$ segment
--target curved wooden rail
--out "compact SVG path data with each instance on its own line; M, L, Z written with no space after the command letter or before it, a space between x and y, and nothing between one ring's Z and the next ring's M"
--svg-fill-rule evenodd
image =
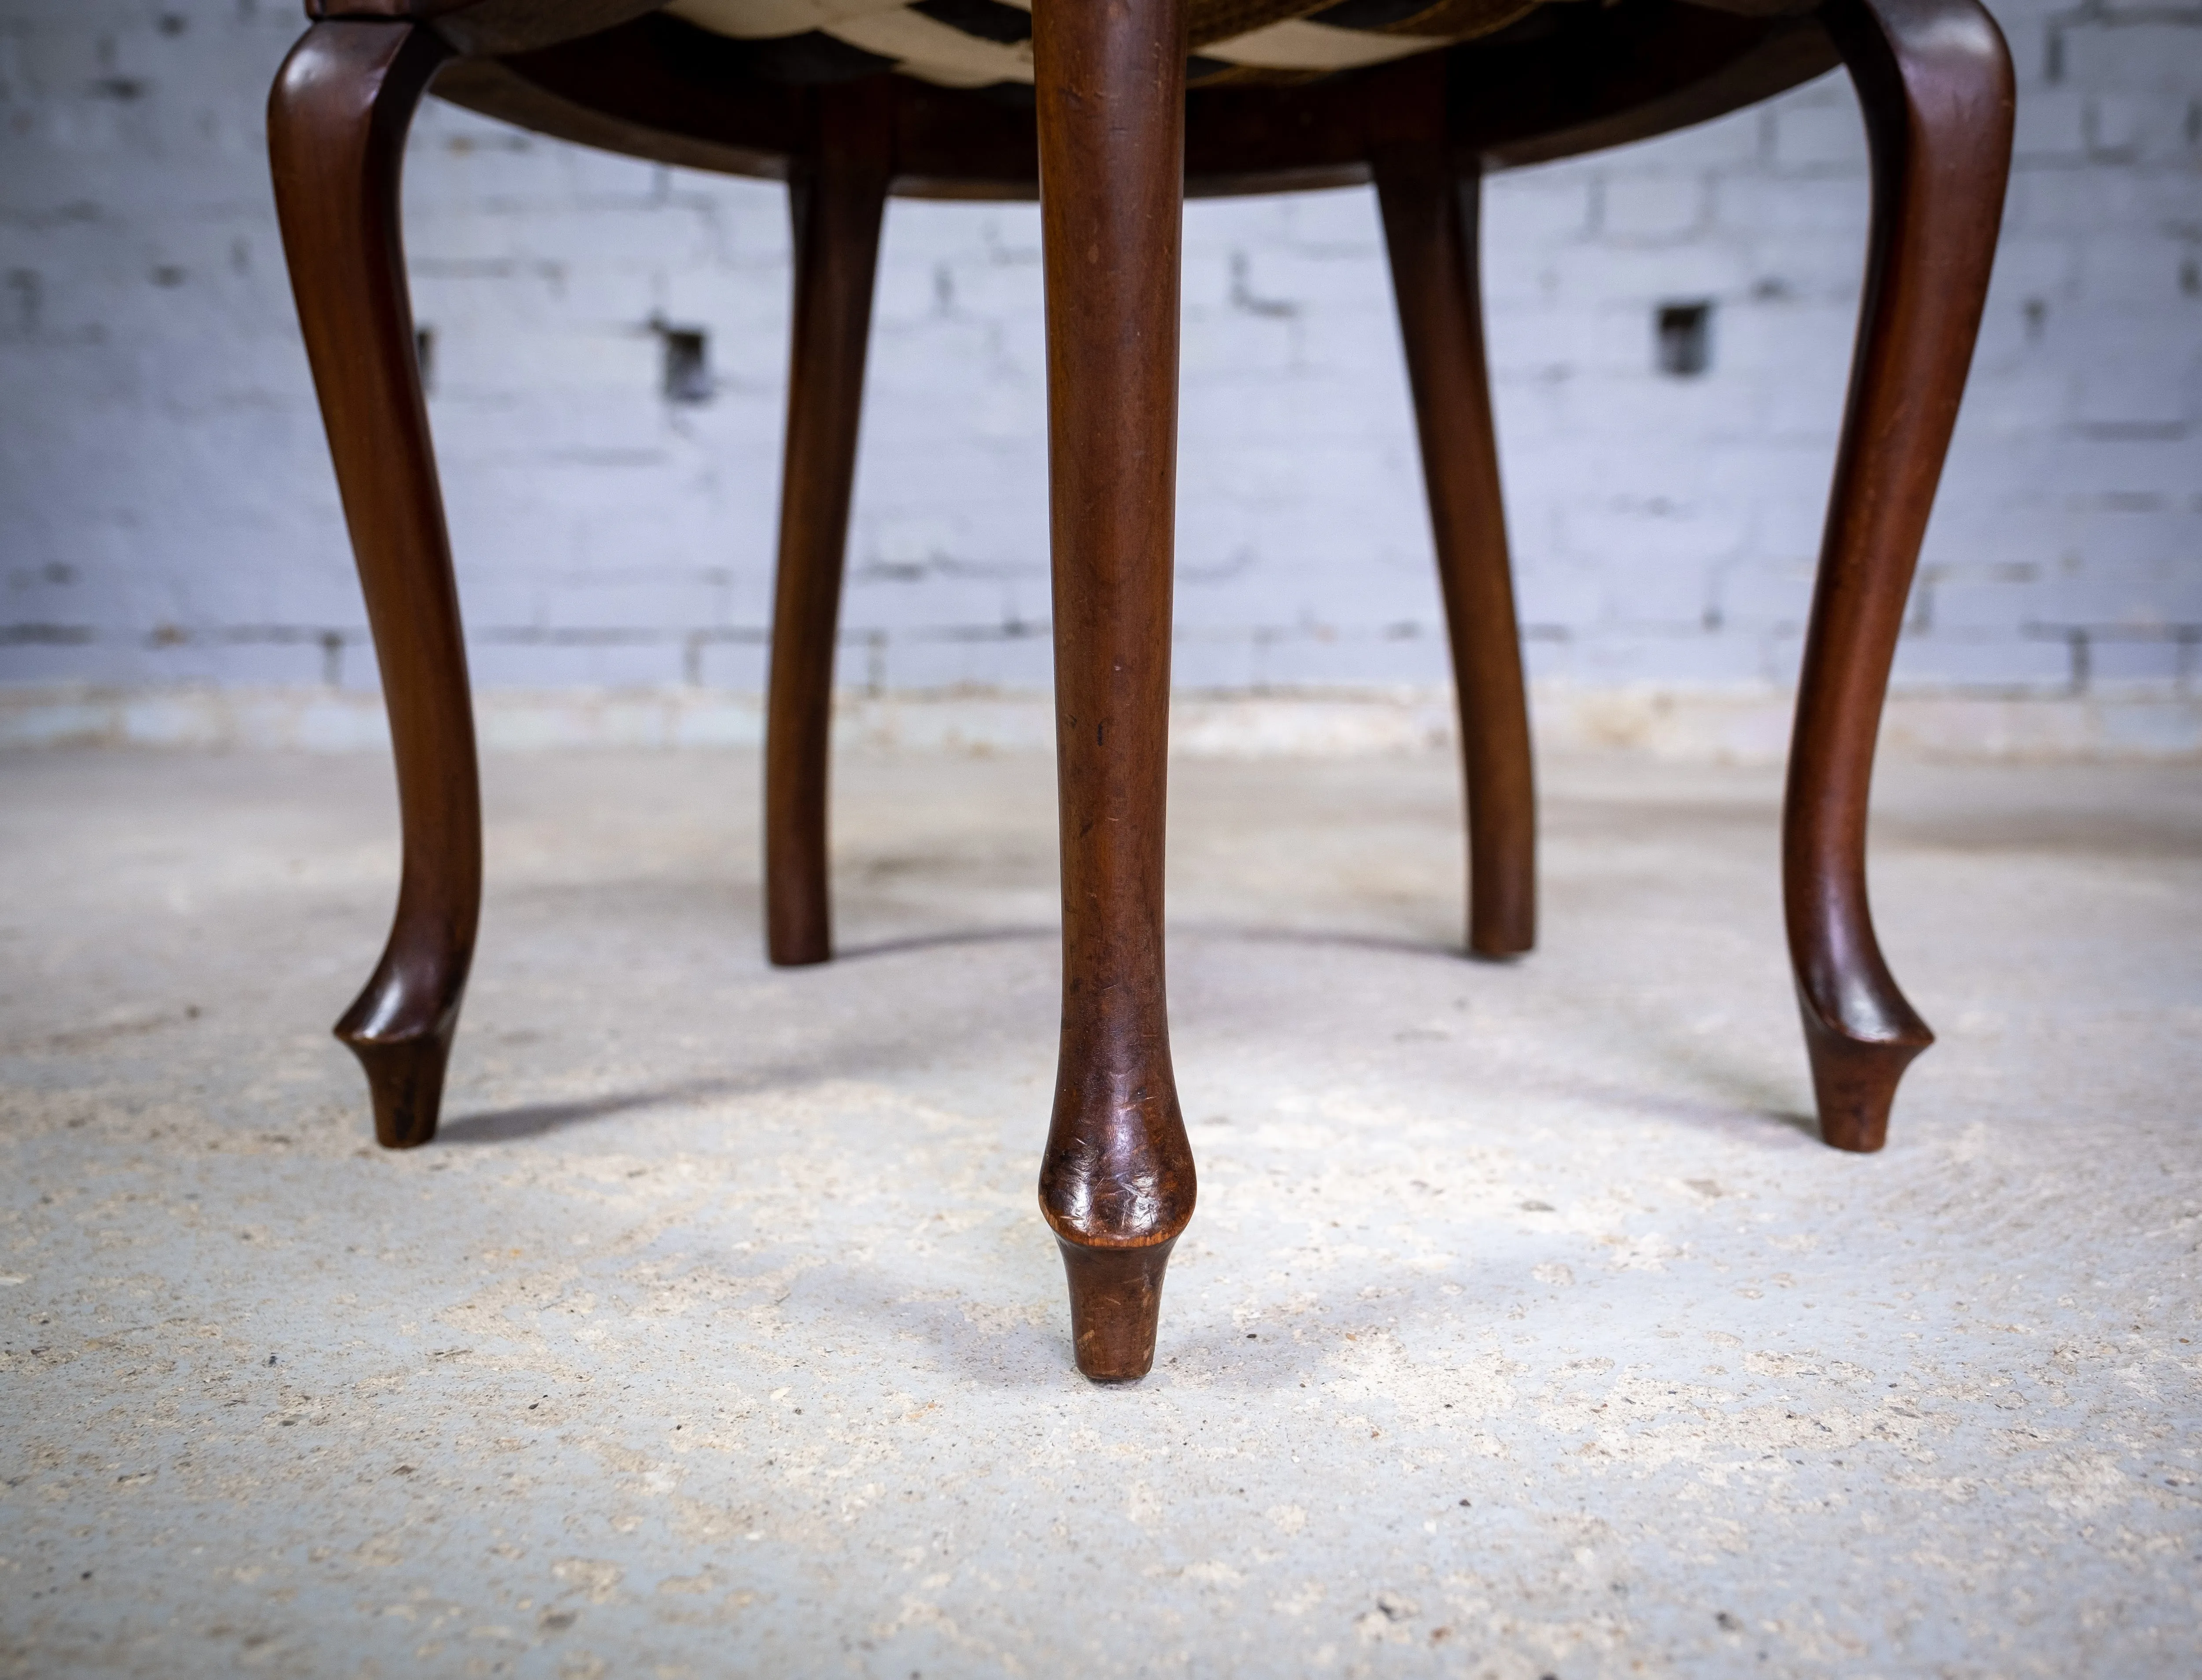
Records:
M1499 166L1540 161L1641 139L1740 109L1834 68L1838 54L1813 15L1741 15L1676 0L1634 0L1610 10L1587 5L1544 8L1528 27L1452 50L1444 56L1450 144ZM746 45L663 15L644 15L586 39L527 52L467 58L439 80L439 96L538 132L661 162L780 180L812 133L814 90L763 79ZM1370 179L1370 110L1381 108L1392 78L1425 74L1420 60L1302 85L1197 89L1185 99L1186 195L1220 196L1365 183ZM858 83L888 107L893 139L895 194L915 197L1031 199L1038 192L1036 108L997 92L949 90L897 75Z

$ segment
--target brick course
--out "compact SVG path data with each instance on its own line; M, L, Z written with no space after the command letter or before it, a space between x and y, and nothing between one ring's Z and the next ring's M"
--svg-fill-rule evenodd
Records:
M261 122L266 86L299 21L280 0L0 0L0 681L372 686L374 670L268 204ZM1486 265L1494 378L1532 671L1568 683L1774 687L1793 675L1846 374L1868 207L1856 101L1840 75L1685 135L1489 182ZM788 316L787 220L781 189L609 158L511 132L431 102L411 143L405 199L418 315L433 339L432 401L478 679L486 685L757 685L763 674ZM1988 320L1897 670L1912 686L2029 694L2134 684L2193 693L2202 641L2202 9L1997 1L2021 68L2020 152ZM1406 390L1372 196L1365 191L1192 205L1186 223L1178 681L1216 690L1438 681L1444 645ZM1030 206L896 204L888 217L852 534L842 681L872 691L1045 684L1049 657L1038 217ZM1652 318L1670 303L1710 304L1711 368L1687 380L1655 371ZM670 402L661 390L668 332L703 331L709 349L704 401Z

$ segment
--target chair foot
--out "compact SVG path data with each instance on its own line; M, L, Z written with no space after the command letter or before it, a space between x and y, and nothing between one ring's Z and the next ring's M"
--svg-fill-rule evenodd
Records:
M358 997L334 1026L333 1034L356 1056L368 1078L378 1143L391 1149L414 1148L433 1141L437 1131L446 1071L456 1031L469 964L468 952L438 946L427 952L392 949Z
M790 968L819 965L833 960L830 936L821 931L783 934L777 927L768 929L768 959L774 967Z
M1122 1383L1137 1382L1149 1374L1155 1355L1163 1276L1176 1237L1140 1247L1088 1247L1058 1236L1069 1282L1075 1359L1081 1374L1098 1383Z
M440 1026L396 1037L376 1035L339 1023L335 1035L355 1054L368 1078L378 1144L387 1149L409 1149L431 1142L436 1135L443 1088L456 1025L455 1020Z
M1916 1035L1873 1039L1857 1038L1823 1020L1810 1001L1799 994L1799 1006L1824 1143L1837 1149L1862 1153L1876 1152L1885 1146L1893 1099L1900 1080L1912 1061L1933 1043L1933 1035L1921 1024Z

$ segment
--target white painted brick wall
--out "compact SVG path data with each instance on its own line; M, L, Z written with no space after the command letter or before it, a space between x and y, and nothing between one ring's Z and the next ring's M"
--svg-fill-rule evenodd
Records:
M265 86L300 23L291 0L0 0L0 681L373 686L374 675L268 204L261 123ZM1777 686L1793 675L1846 374L1868 208L1856 103L1839 75L1761 109L1662 141L1490 183L1485 265L1508 497L1533 672L1580 685ZM433 404L478 681L487 687L762 683L788 317L786 211L780 188L650 167L557 145L431 104L411 145L406 202L419 317L435 336ZM1997 0L2022 72L2019 156L1987 324L1898 666L1903 683L2017 693L2202 686L2202 9ZM1186 221L1178 682L1203 689L1438 682L1445 667L1414 437L1372 196L1358 192L1192 205ZM888 220L851 545L843 681L876 690L1044 686L1049 670L1039 247L1031 207L895 204ZM1676 300L1713 304L1713 368L1688 380L1653 371L1653 313ZM660 325L708 333L714 392L696 405L662 398Z

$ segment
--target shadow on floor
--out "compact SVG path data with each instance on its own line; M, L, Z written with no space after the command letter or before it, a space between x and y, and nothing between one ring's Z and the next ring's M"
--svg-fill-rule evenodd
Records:
M438 1129L437 1141L458 1144L498 1143L544 1135L563 1129L637 1110L667 1105L692 1104L755 1093L775 1082L767 1076L696 1079L642 1090L615 1093L563 1102L524 1104L515 1107L459 1116L445 1120Z
M1286 929L1216 923L1172 922L1168 929L1173 937L1370 951L1381 954L1444 958L1506 966L1518 959L1512 958L1486 958L1450 943L1400 936L1313 929ZM920 934L836 948L833 961L855 961L958 947L1057 940L1059 929L1051 925Z
M1055 928L1036 926L914 935L834 948L832 962L852 962L958 947L1056 940L1057 934Z
M558 1102L533 1103L449 1118L438 1130L440 1141L460 1144L491 1144L542 1136L564 1129L652 1107L698 1104L746 1096L868 1067L881 1072L880 1059L844 1046L822 1049L816 1059ZM1674 1069L1676 1087L1696 1087L1699 1097L1571 1079L1563 1082L1582 1100L1665 1118L1731 1127L1740 1122L1769 1123L1816 1140L1820 1132L1816 1115L1799 1111L1767 1082L1736 1070L1707 1067L1702 1056L1667 1054L1679 1046L1653 1051ZM1448 942L1352 932L1194 923L1172 928L1180 938L1372 952L1377 954L1511 966L1518 958L1482 958ZM833 961L852 963L949 950L1054 940L1056 928L1034 925L920 934L841 947ZM1664 1036L1646 1019L1646 1037Z

